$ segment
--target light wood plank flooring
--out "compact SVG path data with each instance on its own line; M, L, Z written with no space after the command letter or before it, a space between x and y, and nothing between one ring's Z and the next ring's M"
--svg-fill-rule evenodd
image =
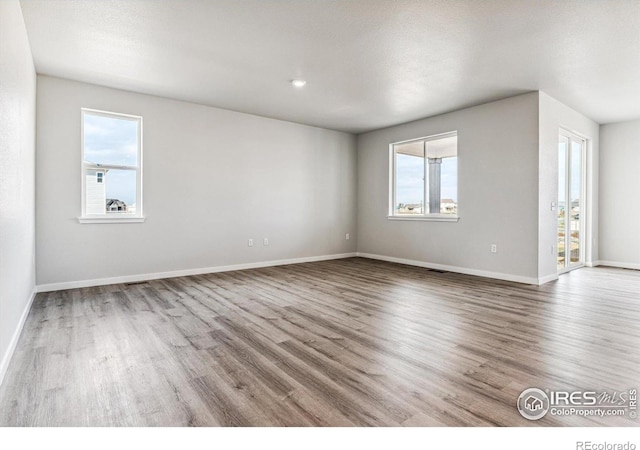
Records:
M0 393L0 425L45 426L474 426L639 425L638 421L622 418L547 417L534 423L521 418L514 405L523 388L627 390L640 384L640 272L608 268L580 269L540 288L359 258L339 260L38 294Z

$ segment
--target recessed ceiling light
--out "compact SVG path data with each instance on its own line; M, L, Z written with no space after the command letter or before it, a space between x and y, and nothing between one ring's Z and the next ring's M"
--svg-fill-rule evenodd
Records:
M306 85L306 81L305 80L297 79L293 79L295 80L291 80L291 84L296 87L300 88Z

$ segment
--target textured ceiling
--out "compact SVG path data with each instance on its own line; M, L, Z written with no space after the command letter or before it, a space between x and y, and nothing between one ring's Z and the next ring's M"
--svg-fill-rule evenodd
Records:
M22 8L38 73L51 75L350 132L360 132L388 126L534 90L541 90L603 124L640 117L640 0L466 0L68 0L22 0ZM288 80L302 78L309 82L303 89L292 88Z

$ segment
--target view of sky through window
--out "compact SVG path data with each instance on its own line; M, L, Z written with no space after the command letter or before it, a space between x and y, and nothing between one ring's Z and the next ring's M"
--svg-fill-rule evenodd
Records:
M135 166L138 164L138 122L134 120L84 113L84 161L90 163L104 165ZM120 200L131 206L135 204L136 198L136 170L122 170L110 169L105 173L106 189L106 198Z
M571 201L575 200L578 198L581 191L581 184L582 180L578 177L573 177L571 181ZM580 173L581 167L581 161L578 157L571 160L571 171L574 173ZM566 187L563 183L559 183L558 188L558 197L562 203L566 197ZM561 148L566 148L566 144L560 144Z
M396 160L397 179L396 194L397 203L414 204L418 204L423 201L424 193L424 159L420 157L398 154ZM443 158L441 169L441 197L458 201L457 192L457 157Z
M408 204L423 204L424 200L424 158L412 155L396 154L396 169L397 173L396 180L396 199L397 203Z

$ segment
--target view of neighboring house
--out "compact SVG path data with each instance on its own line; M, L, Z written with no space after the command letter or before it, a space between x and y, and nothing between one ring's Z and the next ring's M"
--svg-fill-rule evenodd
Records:
M421 203L406 204L400 203L397 207L398 214L424 214L423 208L423 204Z
M441 199L441 211L439 211L443 214L456 214L457 212L457 203L452 199Z
M127 210L127 205L123 201L116 199L106 199L106 208L107 212L126 212Z
M400 203L397 207L398 214L424 214L423 207L423 203L418 203L406 204ZM440 214L457 214L457 204L454 200L450 199L441 199L440 205Z
M105 177L107 170L88 169L85 171L86 204L86 214L104 214L106 211L106 181Z
M106 194L106 175L109 169L102 169L90 168L85 170L86 210L86 214L104 214L108 212L131 212L124 201L116 199L107 199Z

